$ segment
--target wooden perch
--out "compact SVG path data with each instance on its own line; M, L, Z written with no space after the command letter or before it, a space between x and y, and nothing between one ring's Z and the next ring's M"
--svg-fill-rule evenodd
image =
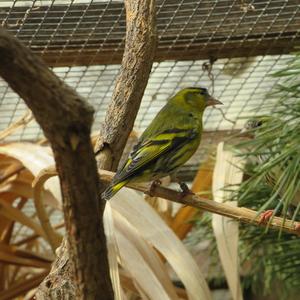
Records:
M99 183L93 149L90 139L90 132L93 119L93 109L75 91L65 84L46 66L42 60L33 54L23 44L0 28L0 74L10 86L26 103L33 113L35 118L42 128L52 147L60 180L63 197L63 206L69 246L69 254L74 267L77 292L77 299L113 299L113 292L110 280L105 235L101 218L103 206L99 205ZM48 281L48 286L52 286L52 281Z
M207 211L235 219L242 222L259 226L268 226L273 229L282 230L286 232L298 235L300 234L299 230L296 230L296 225L300 226L300 222L294 222L290 220L285 220L279 217L274 217L269 224L260 223L257 212L253 210L247 208L241 207L236 207L229 205L217 202L203 198L195 194L189 194L185 196L180 192L167 188L160 186L151 187L151 195L157 197L161 197L171 201L198 208ZM146 194L150 194L149 188L149 184L128 184L127 187L140 191ZM102 170L101 170L99 174L102 181L110 182L114 175L114 173Z
M273 229L280 230L293 234L300 235L300 230L295 228L300 226L300 222L295 222L278 217L274 217L269 224L260 222L258 213L256 211L243 207L236 207L228 204L220 203L201 197L196 194L190 194L183 196L183 193L161 186L151 187L151 196L156 197L160 197L168 200L199 209L224 216L246 223L258 226L266 227L267 226ZM43 178L45 177L49 178L57 175L53 167L49 167L48 169L44 169L35 181L41 185L43 184ZM144 193L148 195L150 194L150 187L149 183L139 184L128 184L127 187ZM116 173L104 170L99 170L99 176L100 180L109 184ZM44 224L42 224L43 229L51 236L55 236L55 230L50 226L48 231ZM43 206L42 203L39 205Z

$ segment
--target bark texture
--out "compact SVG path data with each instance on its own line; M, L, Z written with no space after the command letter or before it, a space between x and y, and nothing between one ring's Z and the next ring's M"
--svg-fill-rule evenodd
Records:
M116 169L120 159L128 137L132 129L150 73L156 48L156 25L155 0L138 1L132 0L125 1L127 26L125 50L120 73L118 77L111 103L107 112L104 124L96 147L98 164L100 168L111 170ZM49 274L40 286L36 295L37 299L78 299L76 292L76 283L73 264L69 257L69 251L72 251L72 245L68 246L65 239L57 252L58 256ZM89 113L76 109L80 116L80 121L72 122L70 127L65 128L71 131L66 136L57 131L57 127L47 126L47 130L52 130L48 141L52 142L52 138L59 142L58 149L63 151L65 155L82 145L81 131L85 131L85 137L89 131L92 117L91 107L85 107ZM78 174L85 181L72 183L81 187L90 185L90 180L94 181L94 177L87 177L88 168L94 172L94 166L86 166L84 173L77 165L86 163L78 154L74 163L73 175ZM66 122L66 111L58 110L57 103L52 103L52 110L57 114L57 118ZM99 296L84 298L87 299L112 299L110 287L107 292ZM86 223L85 230L89 231L91 223L84 213L81 217ZM59 92L44 82L43 86L47 88L51 94ZM64 90L59 95L63 98L66 86L59 80L59 84ZM102 216L103 202L101 208L92 207L95 213L99 212ZM99 272L103 277L104 284L111 285L105 278L109 275ZM26 83L32 94L36 93L30 83ZM75 226L71 226L70 231L75 234L78 230ZM106 252L102 267L107 268ZM64 186L63 191L69 195L70 188ZM68 221L73 218L74 214L67 214ZM88 146L88 154L91 155L91 150ZM76 94L75 102L80 100ZM77 194L80 199L83 195ZM83 213L89 208L84 208ZM61 164L61 158L57 159ZM87 250L89 255L93 253ZM99 268L95 264L93 268ZM69 171L72 166L68 165ZM66 176L62 175L63 181ZM67 151L65 144L69 147ZM64 205L67 211L68 206ZM72 110L68 105L68 110ZM89 144L89 140L84 142ZM79 273L77 277L83 275ZM100 187L101 191L105 188ZM45 99L44 95L41 99ZM89 197L92 195L84 195Z
M289 220L279 217L275 217L268 223L261 223L258 212L244 207L237 207L229 205L225 203L221 203L201 197L196 194L188 194L186 195L180 192L161 186L151 186L151 189L148 183L142 183L136 184L132 182L125 186L155 197L160 197L168 200L200 209L231 218L244 223L280 230L300 236L299 228L300 226L300 222ZM100 180L110 183L115 173L103 170L100 170Z
M155 6L155 0L149 0L143 1L125 0L126 16L126 43L120 73L117 79L112 99L107 111L104 124L102 127L96 147L97 159L99 169L116 170L128 137L132 129L148 80L150 74L155 53L156 43L156 29Z
M93 109L72 89L61 81L43 62L16 39L4 31L0 29L0 75L7 81L10 86L26 103L33 113L35 118L42 128L52 147L60 180L63 197L63 206L69 246L69 253L75 273L76 299L113 299L113 292L110 280L105 237L102 221L103 205L99 205L99 184L96 163L90 139L90 132L93 119ZM51 289L52 282L49 278L48 285Z

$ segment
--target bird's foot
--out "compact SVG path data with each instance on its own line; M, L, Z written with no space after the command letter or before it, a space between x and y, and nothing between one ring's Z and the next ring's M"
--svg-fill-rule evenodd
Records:
M270 220L274 213L274 210L267 210L263 212L262 212L260 216L259 223L266 223Z
M154 180L151 184L149 190L149 196L152 197L154 196L154 191L156 187L161 185L163 183L158 179L156 180Z
M186 183L182 182L178 182L179 185L181 189L182 193L182 197L183 197L190 194L194 194L189 188Z

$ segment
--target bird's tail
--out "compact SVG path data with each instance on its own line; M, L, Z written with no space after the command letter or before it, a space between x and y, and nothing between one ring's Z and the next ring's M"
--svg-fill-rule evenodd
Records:
M110 199L129 181L123 181L115 184L111 184L101 195L104 200L108 200Z

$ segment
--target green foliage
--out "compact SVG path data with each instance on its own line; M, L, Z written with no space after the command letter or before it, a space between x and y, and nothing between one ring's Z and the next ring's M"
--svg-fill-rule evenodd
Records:
M246 173L249 177L240 187L234 198L239 200L239 206L245 206L256 210L260 212L266 209L275 209L279 214L281 203L283 204L282 215L287 218L291 203L298 206L293 215L294 220L297 216L300 199L296 199L300 189L300 54L296 54L291 60L286 68L272 75L281 78L280 82L266 98L274 97L278 99L276 104L272 109L267 121L254 130L252 139L239 145L240 149L244 149L244 154L250 161L246 169ZM282 233L242 224L240 228L240 253L242 263L250 263L251 267L248 274L248 283L256 290L262 287L266 293L271 292L274 285L279 282L283 289L283 294L287 295L296 290L300 291L300 241L298 236ZM264 158L257 161L257 157Z
M239 195L241 202L250 193L255 193L256 185L267 178L272 181L273 189L269 198L260 208L260 212L272 205L272 203L280 198L284 206L283 212L285 216L291 203L297 205L300 201L300 199L295 199L300 188L300 55L296 55L290 62L286 68L272 75L281 78L281 81L266 98L266 105L268 105L267 99L271 97L279 99L276 104L272 109L269 116L262 116L256 118L264 121L262 125L252 130L253 138L239 145L244 151L244 155L253 161L257 162L249 179L242 184L240 191L244 191ZM298 198L300 198L299 192Z
M271 94L266 96L265 107L269 106L270 115L262 117L267 121L251 132L253 138L239 144L238 149L240 154L249 160L245 170L246 179L240 186L237 192L233 194L233 200L238 200L239 205L253 209L259 213L266 209L273 209L287 218L291 202L294 204L300 201L295 201L297 193L300 189L300 52L292 58L286 68L272 75L280 79L280 84L276 85ZM244 286L251 287L254 291L269 294L273 292L275 286L281 285L281 299L296 291L300 292L300 240L298 236L271 230L247 224L240 224L240 242L239 249L241 266L244 271L243 282ZM204 220L198 220L195 225L197 231L198 230L212 241L212 249L215 249L215 243L211 231L207 215ZM271 98L277 98L276 106L267 102ZM299 209L299 205L292 215L296 219ZM258 156L264 160L257 160Z
M239 246L241 265L250 265L247 274L247 279L246 283L252 287L254 291L260 291L263 287L264 293L268 294L273 291L273 287L277 282L281 283L283 295L287 295L292 292L299 289L300 280L299 276L300 272L300 242L297 236L285 233L278 234L278 231L268 230L255 226L250 226L247 224L240 224L240 248ZM272 189L262 180L257 186L257 192L250 192L244 197L243 201L240 205L248 207L252 209L259 210L264 203L272 194ZM270 208L272 209L276 208L275 202Z

